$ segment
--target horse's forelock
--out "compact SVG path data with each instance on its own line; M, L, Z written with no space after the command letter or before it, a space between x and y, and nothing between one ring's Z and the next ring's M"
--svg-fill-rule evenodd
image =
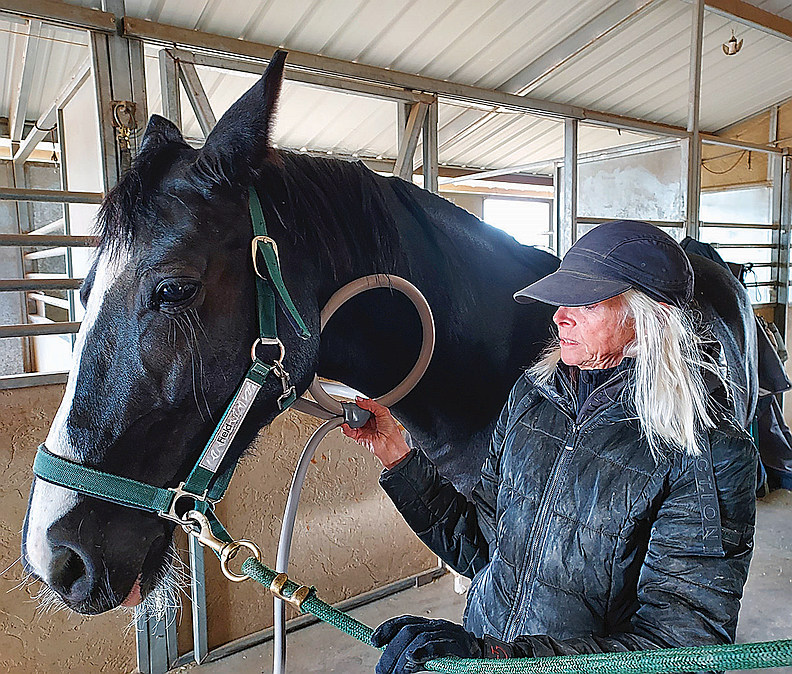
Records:
M143 149L137 156L129 169L104 199L96 220L100 254L107 253L114 256L130 250L137 237L146 226L154 222L155 203L163 180L180 155L194 151L181 144L173 143L166 143Z

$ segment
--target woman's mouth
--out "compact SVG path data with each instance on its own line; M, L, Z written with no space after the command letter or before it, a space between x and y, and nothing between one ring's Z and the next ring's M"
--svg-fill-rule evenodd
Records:
M563 346L574 346L578 345L578 342L571 340L567 338L560 338L560 345Z

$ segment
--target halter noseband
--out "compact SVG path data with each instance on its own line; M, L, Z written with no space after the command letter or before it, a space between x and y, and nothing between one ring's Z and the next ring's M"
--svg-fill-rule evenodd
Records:
M280 306L300 339L309 339L311 335L286 289L281 273L277 245L267 234L265 218L256 190L251 186L249 190L249 209L253 227L252 254L255 273L259 334L251 349L252 363L186 480L175 488L162 488L94 469L53 454L42 443L35 457L33 472L39 478L59 486L115 503L151 512L184 525L183 514L191 509L206 514L214 535L224 540L232 540L213 513L213 505L223 497L236 465L229 465L221 472L220 467L236 435L266 379L273 373L281 382L282 393L277 400L280 412L286 409L296 401L296 392L283 363L285 348L277 333L276 307ZM280 354L270 364L258 357L258 347L264 345L278 346ZM263 260L265 269L259 269L259 256ZM187 499L188 505L179 502Z

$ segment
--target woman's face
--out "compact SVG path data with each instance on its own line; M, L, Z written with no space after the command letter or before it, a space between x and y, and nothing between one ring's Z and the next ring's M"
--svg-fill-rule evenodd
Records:
M561 359L565 364L583 369L601 369L614 367L620 363L624 356L624 348L633 341L635 334L632 319L623 320L624 302L621 295L598 303L582 307L559 307L552 319L558 327L561 350Z

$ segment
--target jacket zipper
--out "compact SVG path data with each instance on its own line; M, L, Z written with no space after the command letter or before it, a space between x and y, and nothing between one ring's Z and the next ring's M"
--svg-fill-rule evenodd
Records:
M546 522L551 505L555 502L559 487L559 477L563 468L571 460L580 431L599 417L604 410L599 411L579 426L576 420L572 420L572 427L564 442L564 447L556 457L548 486L544 491L537 515L532 526L526 550L525 560L518 581L520 589L506 625L502 639L511 640L519 635L512 634L516 621L516 617L524 612L526 604L530 602L533 592L533 584L538 567L539 559L539 553L544 546L549 531ZM560 410L568 417L565 411Z
M544 491L537 514L534 520L529 537L524 560L518 579L519 589L517 598L513 606L502 639L511 640L517 635L510 634L515 624L517 615L522 613L529 577L531 581L535 573L536 539L549 510L551 501L554 500L561 468L566 463L574 448L575 437L578 429L574 421L571 430L564 443L564 447L556 456L548 485Z

